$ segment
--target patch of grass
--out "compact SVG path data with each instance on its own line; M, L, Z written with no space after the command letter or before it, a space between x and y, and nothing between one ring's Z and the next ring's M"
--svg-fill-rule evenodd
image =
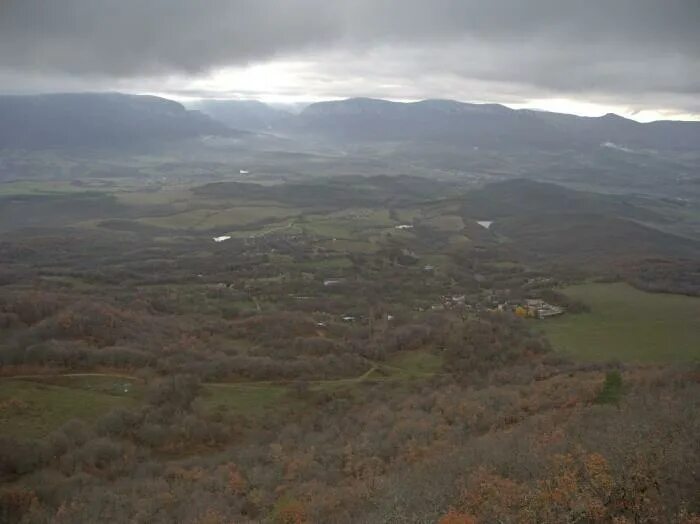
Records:
M378 231L378 234L372 236L369 240L376 243L381 243L385 242L389 240L401 240L406 241L411 240L416 238L416 235L410 230L403 230L392 227L392 228L385 229Z
M238 206L233 208L223 209L196 209L164 216L140 218L141 223L159 227L185 229L206 230L215 228L243 226L269 220L275 220L295 216L299 213L294 208L253 206Z
M125 395L110 394L102 391L82 389L29 381L4 379L0 381L0 426L4 435L20 438L39 438L56 429L69 420L76 418L88 421L93 421L116 407L129 407L135 404L135 399Z
M435 268L444 269L451 266L453 264L452 260L449 256L445 255L437 254L422 254L420 257L420 265L431 265L435 267Z
M424 350L417 350L402 352L392 356L382 368L390 372L391 376L397 376L403 378L413 378L430 376L440 371L443 365L443 360L441 356Z
M398 219L401 223L408 224L412 224L415 218L419 218L423 215L422 211L417 208L405 208L401 209L397 209L395 212Z
M386 374L379 374L377 366L372 366L365 372L359 376L339 379L321 380L313 381L309 383L313 391L332 391L356 386L368 380L382 379L386 379Z
M378 246L366 241L357 240L336 239L335 241L329 240L319 243L319 245L327 249L339 252L348 253L372 253L378 251Z
M15 181L0 184L0 196L39 195L70 193L83 193L89 190L85 187L79 186L63 181Z
M452 235L448 238L448 244L451 246L463 246L467 245L471 243L471 239L463 235L456 234Z
M464 223L462 217L455 215L443 215L426 219L421 221L421 224L440 231L449 232L458 232L464 230Z
M220 409L233 411L238 414L249 416L258 416L273 408L278 406L285 401L289 393L289 388L280 385L260 383L261 384L209 384L204 386L204 392L201 398L206 407L213 410Z
M607 373L602 389L596 398L594 403L603 404L617 404L622 394L623 386L622 377L619 371L615 370Z
M499 269L517 269L523 267L520 263L513 261L496 261L484 265L488 268Z
M213 213L208 216L206 220L196 226L200 228L209 229L217 227L228 226L245 225L270 220L293 217L297 215L298 211L292 208L278 207L240 206Z
M348 221L340 219L328 219L324 220L320 219L306 222L302 225L302 227L305 233L318 236L338 239L351 240L355 238L355 232Z
M124 397L137 399L142 397L145 388L144 384L136 379L127 376L85 373L83 374L77 373L75 374L36 377L29 379L23 379L31 382L56 386L73 389L89 391L111 395L119 397Z
M136 191L124 191L116 193L115 196L119 202L126 205L142 207L146 206L169 205L167 206L189 205L194 197L191 191L184 189L176 190L164 190L150 191L146 190Z
M164 298L175 311L186 313L194 313L218 316L221 312L229 311L233 308L240 310L256 310L256 304L245 294L229 289L215 289L207 285L194 284L169 285L165 289L161 286L153 286L149 288L157 296L166 291Z
M84 290L91 289L93 285L78 277L69 276L48 275L40 277L41 281L54 285L58 287L63 287L78 290Z
M334 257L330 258L326 258L296 263L293 265L297 268L305 269L309 268L318 269L343 269L352 267L352 262L346 257Z
M425 350L404 351L391 356L386 362L376 363L360 376L341 379L313 381L309 383L313 391L332 391L340 389L355 388L367 382L401 382L432 377L442 369L443 363L442 357Z
M619 359L629 361L684 361L700 359L700 298L677 295L648 293L636 289L624 283L596 283L569 287L562 290L565 294L590 306L590 313L565 315L539 322L555 348L583 360L598 360Z
M207 219L214 211L205 209L197 209L163 216L139 218L139 222L149 225L158 227L182 229L195 228L199 224Z
M389 211L360 208L352 208L325 215L306 215L304 222L300 223L306 233L318 236L347 240L359 240L368 238L373 233L393 226L397 223L389 215Z
M327 215L329 218L340 219L363 225L370 225L374 227L385 227L394 225L395 221L391 218L388 210L384 209L356 208L350 208Z
M226 234L231 236L234 238L244 238L261 237L272 233L292 235L303 233L302 227L296 224L294 219L285 219L287 220L267 223L262 227L256 227L254 226L250 229L242 229L231 231L227 231Z

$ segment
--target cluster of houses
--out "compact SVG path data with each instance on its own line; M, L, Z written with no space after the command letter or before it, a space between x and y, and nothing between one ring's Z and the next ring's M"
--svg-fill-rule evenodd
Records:
M465 307L466 299L466 295L455 295L453 296L447 295L440 297L440 304L435 304L430 308L433 310L443 310L448 309L461 308Z
M430 309L435 310L463 309L467 311L477 312L482 311L491 311L510 312L522 318L544 319L560 315L565 313L565 308L556 305L550 304L543 300L539 299L527 299L523 301L512 301L508 300L496 302L490 305L482 304L472 304L466 303L466 298L463 294L453 296L442 296L439 304L432 305Z
M550 304L540 299L526 299L524 303L516 305L513 310L516 315L523 318L528 318L545 319L563 314L566 311L563 307Z

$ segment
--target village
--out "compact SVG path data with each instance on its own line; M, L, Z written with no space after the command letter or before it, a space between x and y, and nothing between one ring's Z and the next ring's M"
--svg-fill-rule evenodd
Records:
M481 303L473 304L466 302L466 295L454 295L452 296L442 296L440 304L435 304L430 308L435 311L441 310L458 309L463 309L467 311L474 312L488 311L491 312L509 312L521 318L537 319L541 320L561 315L567 311L564 307L551 304L539 298L528 298L521 301L517 300L506 300L494 303Z

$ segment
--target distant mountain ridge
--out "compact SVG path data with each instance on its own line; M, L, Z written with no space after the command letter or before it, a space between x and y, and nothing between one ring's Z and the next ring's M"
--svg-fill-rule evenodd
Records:
M581 117L573 115L529 110L514 110L498 104L472 104L446 100L430 100L408 103L371 99L350 99L341 101L321 102L308 106L300 115L302 129L312 132L334 134L350 140L427 140L479 147L517 147L570 148L597 146L608 143L631 149L661 149L698 150L700 146L700 122L686 122L664 121L641 123L611 114L600 117Z
M267 131L290 135L310 136L343 142L360 143L401 141L416 142L432 142L463 147L511 148L574 149L607 146L627 149L700 150L700 122L661 121L649 123L641 123L613 114L596 117L585 117L525 109L517 110L498 104L478 104L432 99L415 102L398 102L368 98L352 98L344 100L319 102L308 105L298 116L273 108L259 102L243 101L219 101L202 104L202 109L213 117L221 119L234 128L252 131Z
M231 135L231 130L223 124L200 112L187 110L181 103L155 96L114 93L69 93L65 94L30 95L0 95L0 148L14 148L33 149L87 147L114 147L129 146L211 135Z
M310 104L297 114L273 107L258 101L232 100L207 100L195 104L201 111L188 110L180 103L156 96L113 93L69 93L42 95L0 95L0 148L120 147L208 136L240 136L240 131L275 134L301 139L310 138L344 145L394 143L436 145L462 152L480 148L498 151L569 151L608 147L627 152L639 150L699 151L700 147L700 122L664 121L641 123L611 114L600 117L587 117L530 110L516 110L497 104L475 104L446 100L426 100L408 103L366 98L355 98Z

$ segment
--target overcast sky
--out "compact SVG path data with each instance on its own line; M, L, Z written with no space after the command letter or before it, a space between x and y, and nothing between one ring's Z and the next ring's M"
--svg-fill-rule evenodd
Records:
M534 107L593 115L614 111L643 120L658 118L700 118L700 0L141 0L0 0L0 91L9 92L115 90L158 93L172 97L259 98L270 101L296 101L365 96L407 100L437 98L506 103L515 107Z

